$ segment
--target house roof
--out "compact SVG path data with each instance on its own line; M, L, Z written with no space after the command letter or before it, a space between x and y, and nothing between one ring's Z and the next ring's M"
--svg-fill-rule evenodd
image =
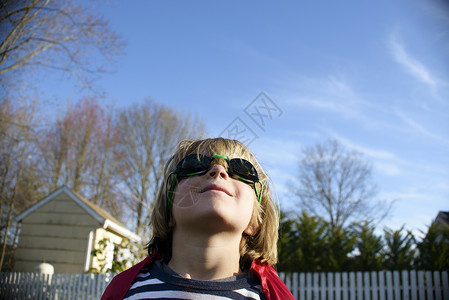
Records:
M71 190L77 197L87 205L96 213L102 217L104 219L108 219L119 225L124 227L124 225L119 221L111 215L106 211L100 207L91 202L83 197L79 194Z
M34 211L45 204L53 199L57 196L63 193L67 195L78 204L90 215L100 223L104 229L108 229L120 235L132 240L136 241L140 241L142 239L137 235L129 230L119 221L113 217L107 212L103 209L89 201L66 186L61 186L41 200L26 209L16 217L17 222L21 220Z
M449 211L439 211L439 212L435 220L435 223L442 223L448 226L449 226Z

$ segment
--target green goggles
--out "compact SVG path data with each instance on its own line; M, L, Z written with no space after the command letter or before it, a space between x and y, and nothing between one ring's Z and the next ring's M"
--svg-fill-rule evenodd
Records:
M168 192L168 208L170 207L170 203L173 197L173 193L175 188L176 179L182 179L206 174L211 169L213 160L218 158L223 159L227 162L228 168L227 172L230 177L252 185L254 185L254 187L259 203L261 202L262 192L262 185L260 182L258 174L256 169L251 162L241 158L236 158L230 159L224 155L219 155L215 154L210 157L210 156L199 154L192 154L183 158L176 166L173 171L169 174L168 179L173 175L175 175L170 185L170 188ZM256 183L259 183L261 187L260 192L257 189Z
M251 184L253 184L259 181L259 176L254 166L248 161L244 159L238 158L229 159L227 156L214 154L212 157L200 154L191 154L182 159L171 173L176 174L180 178L184 178L202 175L208 172L211 167L211 163L214 159L219 158L226 160L228 167L228 175L232 178Z

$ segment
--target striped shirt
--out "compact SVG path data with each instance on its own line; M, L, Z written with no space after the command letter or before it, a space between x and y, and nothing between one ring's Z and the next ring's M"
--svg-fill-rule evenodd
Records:
M125 300L150 299L232 299L265 299L258 279L250 273L242 276L235 276L221 280L203 281L183 278L172 271L166 266L157 260L149 269L142 269L138 276L134 280L124 299Z

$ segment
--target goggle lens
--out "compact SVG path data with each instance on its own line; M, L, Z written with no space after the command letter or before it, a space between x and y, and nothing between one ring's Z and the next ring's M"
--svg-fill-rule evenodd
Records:
M174 171L180 177L188 177L197 175L201 175L207 172L210 165L211 159L205 156L200 155L200 157L194 154L186 157L177 165Z
M239 158L236 158L229 160L229 166L233 173L242 177L242 178L252 182L256 182L259 181L258 173L257 172L255 168L249 161Z

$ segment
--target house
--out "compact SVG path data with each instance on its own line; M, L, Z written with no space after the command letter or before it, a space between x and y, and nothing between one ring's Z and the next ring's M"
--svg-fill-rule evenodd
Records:
M112 262L114 245L119 244L124 238L138 242L142 239L130 230L104 210L85 199L67 187L62 186L24 211L15 218L21 223L21 227L14 271L23 272L34 272L36 267L43 262L53 265L55 273L82 273L92 269L98 269L100 261L91 255L92 250L97 249L101 240L108 239L108 246L105 255L106 260Z
M438 224L441 226L449 227L449 211L439 211L439 212L433 223L433 224L437 225Z

